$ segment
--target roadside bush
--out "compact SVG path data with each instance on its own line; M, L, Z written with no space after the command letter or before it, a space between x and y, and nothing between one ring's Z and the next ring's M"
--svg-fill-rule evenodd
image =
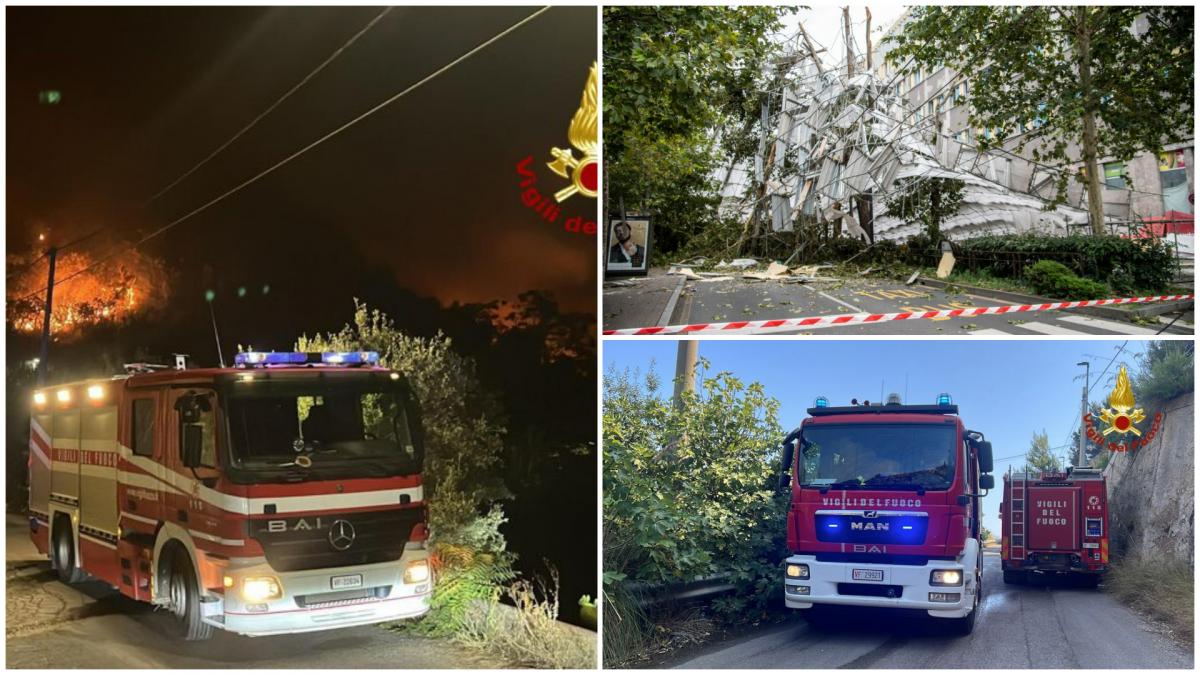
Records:
M1182 394L1194 391L1194 342L1190 341L1152 341L1147 343L1147 348L1138 361L1138 369L1134 377L1133 388L1139 395L1141 403L1161 405Z
M1108 288L1103 284L1077 276L1063 264L1049 260L1042 260L1026 268L1025 278L1038 294L1057 299L1070 300L1101 299L1108 295Z
M1194 580L1192 566L1186 562L1167 562L1141 563L1122 558L1115 561L1104 583L1104 588L1121 602L1167 626L1185 643L1192 644L1194 637Z
M744 620L759 616L777 588L785 535L785 500L775 489L774 479L782 432L776 417L778 405L757 383L746 385L727 372L701 378L696 392L685 394L679 409L657 394L658 382L652 376L639 381L635 374L612 372L605 378L603 423L604 481L603 511L604 533L616 535L605 543L604 584L606 602L620 597L630 582L662 584L719 575L737 586L732 600L713 603L713 608L727 620ZM617 613L605 605L605 651L610 648L610 634L629 645L637 639L622 627L611 623ZM638 621L629 603L617 610Z
M1024 269L1042 259L1061 263L1077 275L1109 285L1121 292L1146 291L1163 291L1171 283L1177 270L1173 248L1161 239L1129 239L1113 235L1076 235L1063 237L1031 234L980 237L958 242L953 246L958 266L974 271L986 271L996 276L1014 278L1021 276Z
M435 635L453 635L463 630L467 608L478 601L497 602L504 587L516 577L512 566L516 556L509 552L500 528L506 520L503 511L494 501L508 495L498 477L504 432L499 405L477 380L474 361L457 354L449 337L419 338L401 333L385 314L356 301L354 322L336 333L298 338L297 351L378 351L381 365L405 373L421 411L426 453L422 484L429 504L430 550L435 579L430 613L418 621L397 623L393 628Z

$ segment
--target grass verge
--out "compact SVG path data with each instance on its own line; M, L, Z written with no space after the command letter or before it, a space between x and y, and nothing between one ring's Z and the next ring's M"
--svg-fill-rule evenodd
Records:
M501 657L521 667L593 670L596 666L596 641L594 633L558 621L559 607L557 573L551 572L551 583L534 583L524 579L514 582L505 589L505 595L513 606L481 601L467 614L455 639L460 643Z
M1177 640L1191 647L1194 639L1194 579L1191 565L1182 562L1166 563L1148 563L1123 560L1115 562L1105 581L1104 588L1122 603L1168 628Z

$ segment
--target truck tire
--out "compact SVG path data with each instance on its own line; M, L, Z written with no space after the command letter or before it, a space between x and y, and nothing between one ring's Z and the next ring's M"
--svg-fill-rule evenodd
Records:
M1005 584L1022 585L1028 583L1028 577L1026 572L1013 570L1003 570L1003 580Z
M59 579L64 583L70 584L82 581L86 577L77 566L77 555L75 547L74 535L70 518L64 515L60 515L55 518L52 530L53 538L51 551L52 565Z
M170 600L170 609L176 620L179 637L189 641L207 640L213 636L214 628L202 621L201 593L196 575L189 556L177 547L171 555L169 566L170 572L167 581L167 595Z
M975 626L976 620L982 600L982 579L981 570L976 570L976 584L975 599L970 613L964 617L954 619L950 619L951 623L951 630L953 634L961 636L968 636L972 634Z

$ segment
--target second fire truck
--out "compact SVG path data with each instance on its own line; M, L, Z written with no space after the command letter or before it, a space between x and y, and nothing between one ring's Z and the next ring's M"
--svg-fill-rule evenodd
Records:
M1018 584L1029 582L1038 576L1066 576L1089 586L1097 586L1109 567L1109 541L1105 477L1098 469L1070 467L1067 471L1012 472L1004 476L1003 497L1000 514L1002 527L1001 546L1001 564L1005 583Z

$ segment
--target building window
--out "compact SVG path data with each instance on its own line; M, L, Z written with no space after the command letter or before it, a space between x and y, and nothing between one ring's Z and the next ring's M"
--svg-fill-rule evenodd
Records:
M1189 197L1190 192L1185 167L1175 168L1164 170L1160 167L1160 180L1164 211L1175 211L1185 213L1194 213L1194 207Z
M1125 178L1125 163L1108 163L1104 165L1104 183L1108 188L1119 189L1125 189L1127 186Z

